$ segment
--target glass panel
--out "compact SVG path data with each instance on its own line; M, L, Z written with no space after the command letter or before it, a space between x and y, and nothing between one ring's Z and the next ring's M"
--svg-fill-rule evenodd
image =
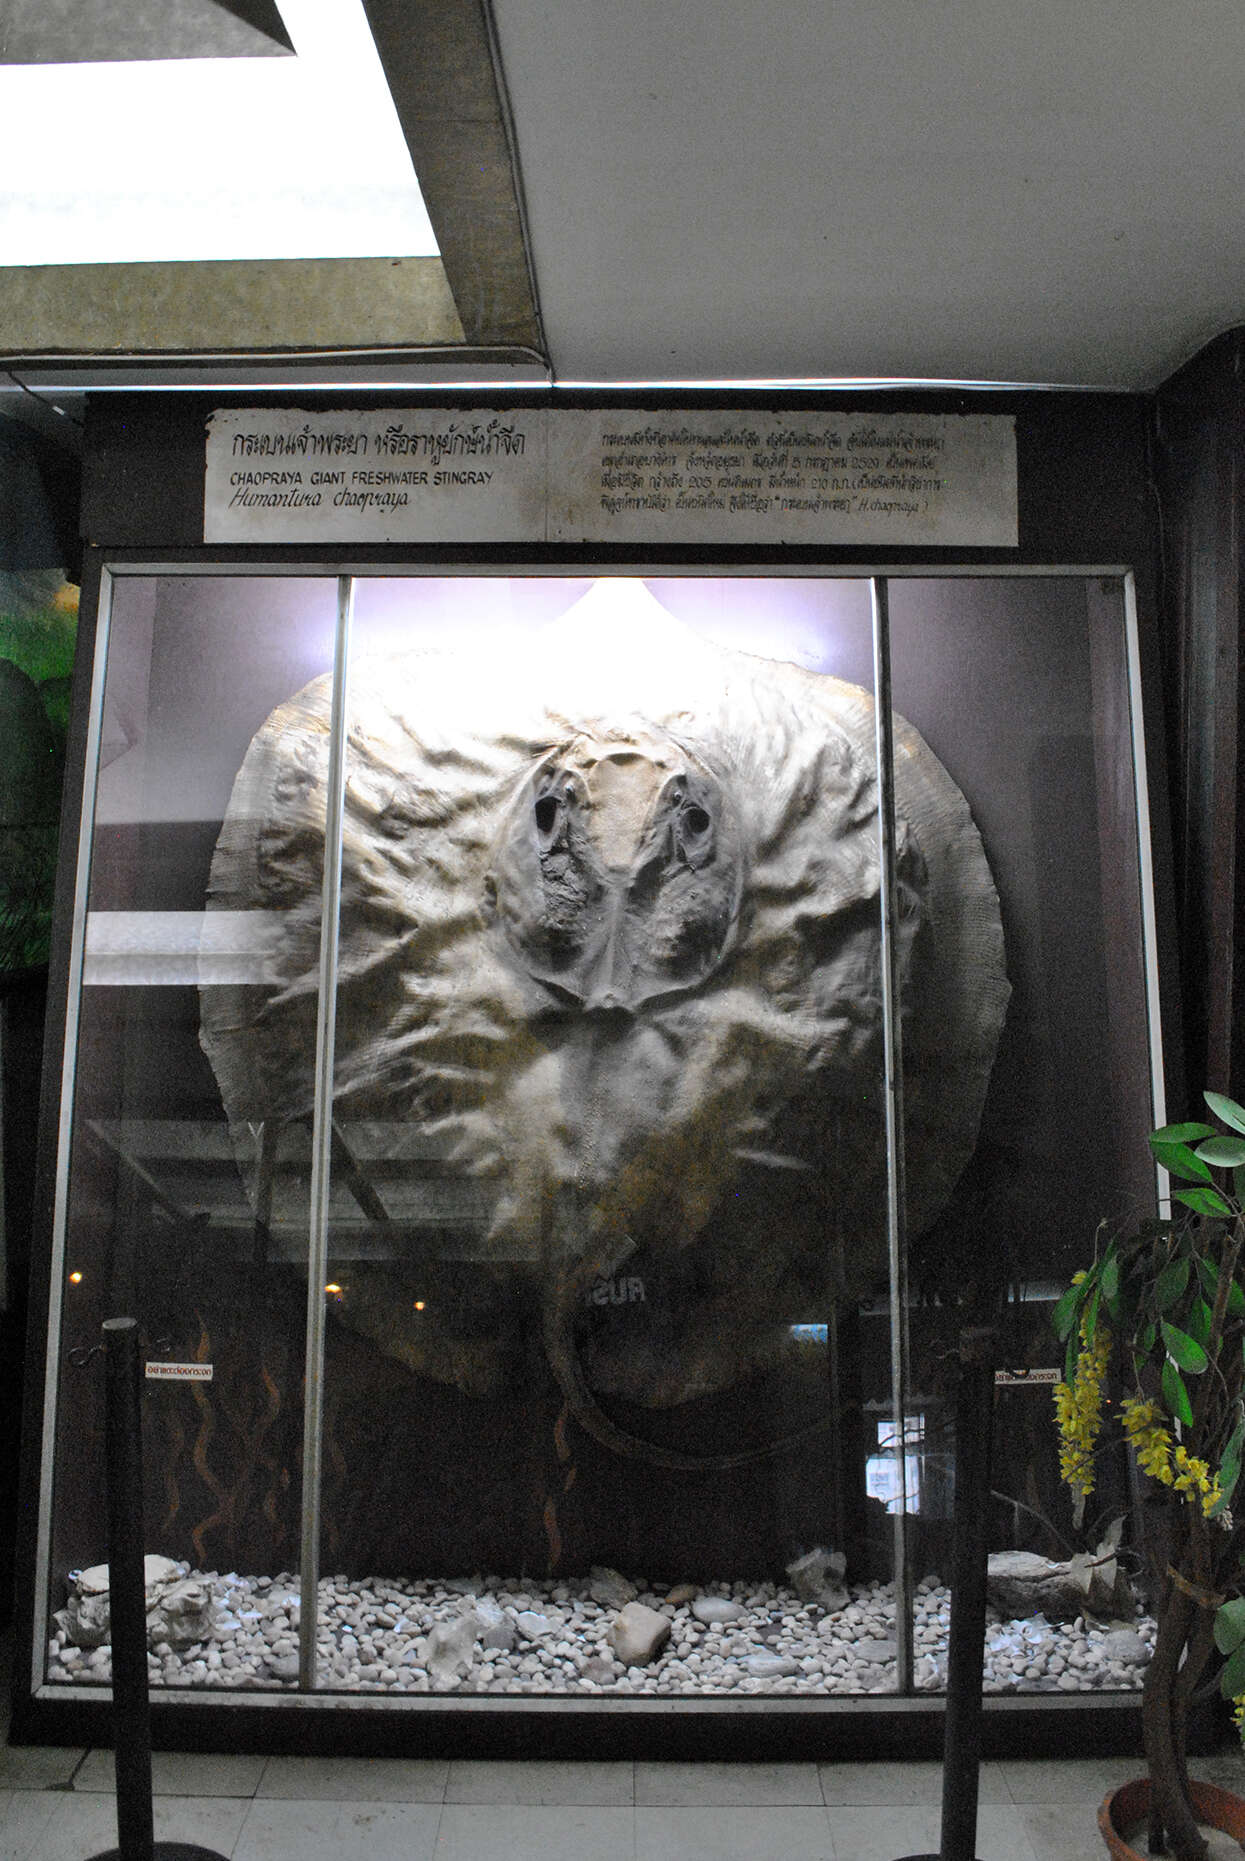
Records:
M1118 585L1037 579L890 583L894 701L901 718L896 783L914 1370L907 1414L893 1412L887 1296L877 828L869 584L808 578L459 577L361 580L352 649L330 1191L317 1684L335 1691L828 1696L895 1689L894 1518L901 1464L909 1496L918 1690L941 1686L955 1452L940 1356L955 1340L959 1302L1007 1263L1025 1294L1009 1355L1049 1364L1048 1292L1082 1258L1098 1215L1144 1205L1148 1066L1122 607ZM52 1679L107 1678L85 1594L68 1603L67 1575L104 1559L99 1365L67 1366L109 1313L135 1310L157 1357L213 1373L146 1384L147 1544L209 1595L211 1628L184 1592L152 1659L156 1681L230 1688L295 1684L310 1157L335 580L171 575L119 579L113 604L74 1106L52 1552ZM1046 1400L1021 1387L1000 1396L995 1545L1060 1558L1072 1540ZM1000 1686L1118 1684L1095 1639L1014 1610L995 1623L992 1675ZM659 1653L619 1649L617 1619L631 1590L671 1628ZM1124 1504L1116 1469L1105 1480L1101 1526Z
M977 1316L995 1288L1015 1289L1003 1345L1005 1363L1052 1367L1060 1357L1049 1323L1051 1295L1092 1252L1096 1224L1154 1208L1145 1137L1150 1125L1150 1072L1123 599L1119 581L1038 578L899 581L891 583L893 697L896 710L915 724L968 800L1001 902L1010 1002L973 1153L946 1159L953 1193L932 1221L911 1210L912 1397L905 1431L917 1473L913 1550L917 1588L917 1689L943 1687L955 1443L944 1358L966 1313ZM1082 1533L1074 1532L1066 1490L1059 1481L1049 1381L1003 1385L997 1397L991 1549L1022 1554L1010 1582L995 1568L986 1661L988 1690L1074 1691L1139 1686L1142 1667L1115 1655L1149 1632L1122 1574L1105 1562L1094 1579L1093 1605L1052 1567L1099 1545L1128 1504L1120 1466L1104 1466ZM905 1080L909 1151L921 1144L930 1102L917 1053L909 1049ZM1129 1633L1110 1642L1111 1621Z
M94 819L72 1130L51 1563L51 1679L107 1681L110 1657L97 1577L72 1578L105 1563L101 1360L72 1368L68 1352L97 1343L103 1317L137 1316L151 1359L171 1372L144 1383L145 1543L174 1591L152 1624L151 1678L172 1685L282 1685L298 1628L287 1607L299 1535L304 1296L296 1268L307 1252L306 1108L273 1091L268 1071L242 1055L235 1033L261 1010L268 1035L302 1042L315 1017L313 999L275 1001L266 981L275 948L318 943L319 898L297 882L320 858L314 812L300 806L323 746L309 746L293 777L245 756L267 714L331 662L336 596L332 580L168 576L119 578L112 602ZM265 844L266 882L257 894L242 871L255 844Z
M872 711L866 696L830 689L822 674L870 684L869 592L863 583L673 579L650 582L462 578L360 581L353 632L326 1359L320 1673L326 1688L415 1692L830 1693L893 1686L890 1529L866 1490L859 1404L877 1395L859 1354L862 1300L884 1294ZM609 1634L632 1593L672 1631L660 1656L618 1647ZM812 1552L800 1596L786 1568ZM835 1575L847 1551L851 1598Z

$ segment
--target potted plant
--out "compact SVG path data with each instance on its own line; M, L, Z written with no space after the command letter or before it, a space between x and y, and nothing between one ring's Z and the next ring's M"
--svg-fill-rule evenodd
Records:
M1230 1656L1220 1683L1245 1717L1245 1599L1227 1600L1242 1579L1240 1537L1231 1509L1245 1450L1245 1107L1209 1091L1205 1101L1220 1125L1190 1121L1161 1127L1148 1139L1156 1160L1173 1178L1172 1214L1115 1234L1101 1227L1094 1260L1061 1297L1052 1316L1056 1333L1066 1345L1065 1376L1055 1389L1061 1474L1072 1490L1078 1525L1092 1489L1112 1371L1124 1393L1111 1407L1138 1465L1148 1499L1142 1546L1149 1568L1158 1630L1143 1692L1143 1733L1148 1777L1108 1797L1098 1819L1109 1849L1121 1858L1137 1853L1123 1839L1127 1824L1148 1817L1150 1851L1200 1861L1209 1853L1198 1820L1245 1837L1245 1803L1189 1779L1185 1755L1189 1704L1217 1643Z

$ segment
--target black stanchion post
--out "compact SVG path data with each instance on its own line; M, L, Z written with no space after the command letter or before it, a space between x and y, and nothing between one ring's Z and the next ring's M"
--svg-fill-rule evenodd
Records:
M216 1852L184 1843L153 1841L151 1742L148 1686L140 1393L141 1364L137 1321L116 1317L103 1323L106 1369L105 1452L108 1527L110 1628L114 1725L118 1846L94 1861L225 1861Z
M944 1750L940 1853L905 1857L901 1861L975 1861L982 1726L982 1675L986 1612L989 1500L991 1484L994 1370L998 1339L993 1329L978 1326L961 1333L955 1424L955 1489L953 1531L953 1559Z
M153 1861L153 1827L150 1722L148 1690L143 1528L139 1342L137 1321L127 1317L104 1321L106 1392L105 1444L109 1561L109 1601L119 1853L128 1861Z

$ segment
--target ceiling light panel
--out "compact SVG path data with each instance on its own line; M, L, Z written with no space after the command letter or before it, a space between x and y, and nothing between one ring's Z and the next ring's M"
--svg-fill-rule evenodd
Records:
M0 172L9 182L0 192L0 260L9 265L122 262L434 255L438 248L359 0L281 0L281 12L297 56L0 66Z

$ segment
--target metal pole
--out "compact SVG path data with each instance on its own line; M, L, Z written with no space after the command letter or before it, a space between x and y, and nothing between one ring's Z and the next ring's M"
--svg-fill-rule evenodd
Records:
M153 1827L150 1718L148 1693L142 1495L139 1328L135 1319L124 1317L104 1321L106 1385L105 1447L109 1564L109 1597L115 1749L116 1799L119 1851L125 1861L153 1861Z
M137 1321L127 1316L103 1321L106 1372L105 1451L110 1623L118 1846L94 1861L225 1861L216 1852L188 1844L153 1841L151 1740L148 1686L140 1390L140 1353Z
M960 1370L956 1401L955 1468L952 1589L945 1726L940 1854L907 1857L904 1861L975 1861L983 1707L983 1653L986 1617L989 1501L991 1482L994 1374L998 1335L987 1326L964 1330L959 1345Z
M873 631L881 923L881 979L882 989L892 1405L894 1416L894 1450L899 1498L893 1529L897 1687L901 1693L911 1693L913 1680L912 1620L913 1584L908 1545L905 1437L909 1398L906 1202L895 832L894 758L889 629L888 588L885 577L871 578Z
M988 1524L992 1450L995 1334L986 1328L964 1331L960 1346L960 1378L956 1404L954 1542L945 1735L942 1822L942 1861L972 1861L975 1853L982 1722L982 1676L987 1596Z
M326 806L310 1195L304 1413L300 1604L299 1685L306 1690L315 1686L319 1567L325 1307L331 1167L336 996L346 755L346 714L350 636L354 594L353 578L338 577L338 604L326 793Z

